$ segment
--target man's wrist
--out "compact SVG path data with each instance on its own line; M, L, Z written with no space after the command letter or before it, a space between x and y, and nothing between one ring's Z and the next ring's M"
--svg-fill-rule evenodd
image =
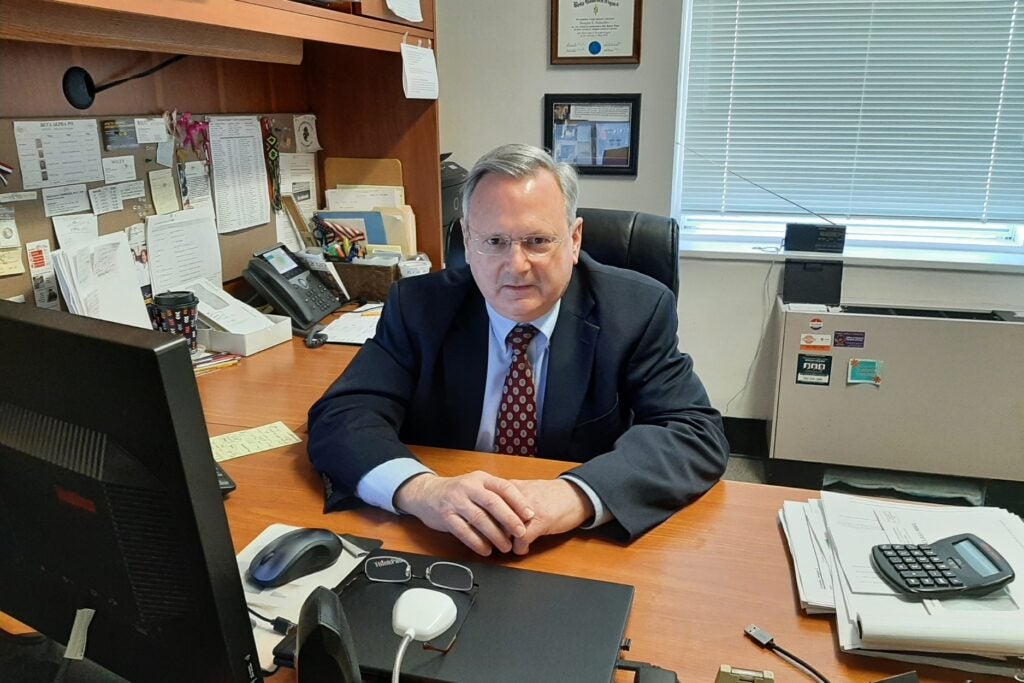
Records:
M595 512L593 504L590 498L576 482L569 478L560 478L560 480L568 484L574 498L573 508L576 512L574 528L582 526L586 524L594 518Z
M592 512L592 516L582 524L582 528L587 529L595 528L604 524L613 519L613 517L601 498L588 483L571 471L562 474L559 478L572 483L587 496L591 505Z
M392 502L394 509L400 514L410 514L408 511L415 500L417 492L426 482L424 477L437 475L432 472L428 471L415 473L399 485L396 489Z

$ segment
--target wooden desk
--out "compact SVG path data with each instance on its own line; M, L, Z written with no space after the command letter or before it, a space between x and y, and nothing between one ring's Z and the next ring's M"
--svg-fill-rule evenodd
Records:
M629 546L613 543L590 531L540 539L528 557L500 556L489 560L513 567L632 584L638 588L626 636L633 639L629 659L651 662L677 672L681 681L713 681L720 664L774 671L779 681L806 680L803 674L746 638L742 630L752 622L771 632L782 646L810 662L833 681L875 681L916 667L838 652L832 616L807 616L800 610L789 556L776 514L785 499L805 500L815 494L806 490L722 481L701 499ZM465 561L480 559L451 536L429 530L415 519L368 508L323 516L321 484L301 444L223 463L239 487L225 502L236 550L240 550L270 523L316 526L383 539L387 548L435 555ZM296 340L199 379L211 435L281 420L304 437L306 411L355 353L352 347L331 346L309 351ZM480 469L508 478L549 478L567 469L566 463L438 449L413 448L427 464L445 476ZM934 668L917 667L923 681L1005 680ZM293 681L291 672L277 674L271 681Z

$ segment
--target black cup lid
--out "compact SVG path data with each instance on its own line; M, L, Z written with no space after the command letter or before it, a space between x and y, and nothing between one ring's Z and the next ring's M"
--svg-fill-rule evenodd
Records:
M154 304L161 307L179 307L192 306L197 304L198 300L192 291L169 291L158 294L154 298Z

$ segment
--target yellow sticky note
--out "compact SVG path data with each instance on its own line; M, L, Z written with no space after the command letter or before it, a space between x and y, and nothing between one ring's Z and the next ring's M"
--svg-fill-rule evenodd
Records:
M215 461L219 462L263 451L301 442L300 438L285 426L283 422L278 421L264 426L225 434L209 438Z
M21 256L22 249L19 247L0 249L0 276L14 275L24 273L25 269Z

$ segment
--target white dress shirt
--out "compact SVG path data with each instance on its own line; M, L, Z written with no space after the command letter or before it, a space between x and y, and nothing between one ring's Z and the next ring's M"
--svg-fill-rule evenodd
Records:
M511 362L512 352L505 341L510 331L519 323L501 316L487 303L486 307L489 319L488 356L483 405L475 448L482 452L493 452L494 431L506 376ZM358 483L356 493L365 502L396 513L393 500L398 488L415 475L434 472L414 458L398 458L383 463L368 472ZM544 315L530 322L539 331L527 349L527 357L533 369L539 432L545 394L549 352L549 342L554 331L560 306L560 301ZM571 474L560 476L576 485L590 499L595 511L594 519L584 528L592 528L608 522L612 517L594 490L581 479Z

